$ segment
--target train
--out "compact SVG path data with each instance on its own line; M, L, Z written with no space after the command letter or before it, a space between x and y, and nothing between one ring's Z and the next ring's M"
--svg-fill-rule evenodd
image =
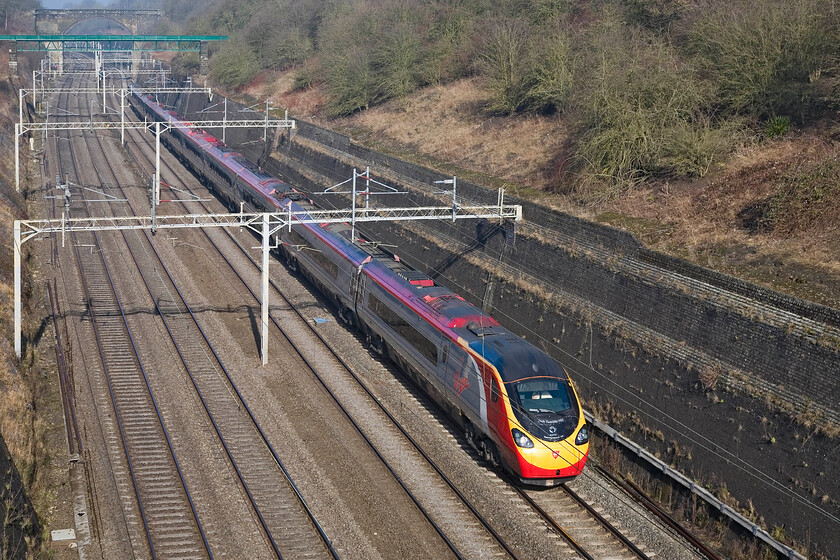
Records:
M289 228L282 228L272 243L289 268L302 274L334 305L338 320L361 332L373 352L395 363L459 424L470 444L490 463L508 471L524 485L551 486L568 482L582 473L589 454L589 430L576 390L565 369L547 354L514 333L457 294L412 267L382 245L362 238L353 239L348 223L295 223ZM293 212L296 217L318 208L305 193L273 176L204 130L188 127L178 115L132 85L132 105L140 118L167 122L171 131L160 140L234 211L243 203L247 211Z

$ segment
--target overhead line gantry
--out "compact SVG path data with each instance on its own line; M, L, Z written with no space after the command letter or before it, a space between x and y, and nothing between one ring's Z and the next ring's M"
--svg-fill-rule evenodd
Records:
M20 99L20 109L19 122L15 124L15 175L16 189L20 192L20 138L29 131L83 130L120 129L122 143L124 144L125 129L145 129L154 130L156 137L156 154L155 191L159 196L160 174L160 134L169 130L174 126L194 129L229 128L265 128L264 140L267 139L267 131L271 128L295 128L296 123L286 115L284 119L271 119L267 110L263 117L250 119L186 121L165 122L125 121L125 99L128 90L121 89L118 94L121 99L121 121L96 121L92 120L72 122L44 122L36 123L23 121L23 100L30 90L21 89L19 93ZM212 95L209 88L165 88L142 88L143 93L182 92L197 92ZM98 89L94 92L103 91L104 97L104 89ZM67 90L56 90L56 92L64 92Z
M11 41L16 43L16 52L40 52L59 51L70 52L74 51L83 52L90 52L99 50L114 51L178 51L197 52L201 50L201 43L213 41L222 41L227 40L229 36L205 35L198 36L186 35L110 35L0 35L0 41ZM124 43L132 43L132 47L128 50Z
M468 205L391 208L356 208L340 210L318 210L292 211L292 203L288 202L287 211L260 213L201 214L155 216L153 204L149 216L67 218L64 214L61 219L47 220L14 220L14 331L16 355L20 358L22 351L21 327L22 317L21 288L21 266L22 244L26 241L48 235L61 234L63 243L65 234L77 232L135 230L184 229L224 227L249 229L261 236L262 263L261 326L261 364L267 364L268 317L269 305L269 255L272 236L284 228L291 228L293 224L313 224L424 220L493 219L518 221L522 219L522 205L504 205L504 192L500 189L497 205Z

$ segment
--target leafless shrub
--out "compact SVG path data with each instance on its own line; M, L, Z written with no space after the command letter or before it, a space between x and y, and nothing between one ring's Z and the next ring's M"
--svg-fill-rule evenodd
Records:
M722 374L722 370L716 366L705 366L699 370L698 377L705 391L711 391L715 389L718 380Z

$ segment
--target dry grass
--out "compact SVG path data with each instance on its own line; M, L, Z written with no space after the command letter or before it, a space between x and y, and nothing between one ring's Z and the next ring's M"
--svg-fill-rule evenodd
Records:
M4 367L0 367L0 395L3 401L3 405L0 409L0 430L12 456L17 464L18 459L28 457L31 444L31 434L26 406L31 401L28 389L13 369L8 366L10 362L8 345L3 343L3 348L0 348L0 357Z
M700 371L698 375L701 383L703 387L706 391L710 391L714 390L720 377L723 373L719 367L711 366L704 366Z
M47 455L43 436L45 426L43 421L36 413L35 398L30 377L23 370L25 366L18 367L11 342L13 318L13 288L8 281L8 276L4 273L0 278L0 323L3 327L0 335L0 433L8 451L10 461L17 470L26 488L26 497L24 501L31 499L33 493L40 493L44 491L40 482L43 464L42 459ZM16 515L15 510L23 503L21 497L14 494L15 490L8 477L8 473L3 472L7 484L0 492L4 502L0 507L0 514L4 514L4 523L24 531L28 538L33 536L27 532L33 529L28 517ZM0 219L4 225L13 220L13 214L4 201L0 201ZM0 251L7 253L10 249L5 241ZM31 356L26 356L25 361L29 364Z
M24 217L22 197L15 193L13 179L12 140L6 135L0 143L0 329L0 431L11 461L19 474L25 489L25 496L21 495L7 482L0 494L4 498L0 513L5 515L4 522L18 526L25 534L27 541L38 536L31 532L37 529L17 508L25 502L45 505L38 512L45 515L52 490L45 479L49 457L45 435L47 427L44 417L38 413L38 405L43 404L42 395L47 383L33 364L34 356L30 348L20 364L14 354L13 340L12 225L14 219ZM0 96L0 127L8 132L10 119L17 117L16 96L10 96L11 85L6 81ZM24 266L25 283L31 286L31 281ZM23 317L28 321L33 321L32 316L27 320L28 309ZM26 72L25 60L20 60ZM30 552L36 552L36 548L30 548ZM25 329L32 326L25 324Z
M807 133L759 146L754 146L735 155L724 169L719 170L712 178L689 183L649 185L632 193L628 193L603 208L605 212L612 212L604 222L633 231L650 247L681 256L698 263L775 289L840 308L840 228L809 229L787 236L753 232L745 227L743 210L768 199L779 180L802 164L838 152L837 147L827 143L821 135ZM665 235L647 235L633 219L661 227Z
M293 71L256 80L248 92L259 97L271 96L275 105L289 108L293 115L315 121L353 136L356 140L452 172L486 178L495 186L507 183L510 192L578 216L601 221L636 234L645 245L795 296L840 308L840 227L811 229L783 237L763 232L752 232L746 227L742 211L769 198L779 180L803 163L840 151L830 138L838 136L831 129L794 132L771 142L756 142L734 154L725 165L718 165L704 179L648 183L612 198L559 195L551 171L570 129L561 116L490 117L483 111L489 97L478 78L464 79L450 84L426 88L405 99L395 100L344 119L325 119L326 95L319 85L303 91L292 91Z
M774 182L780 179L796 162L808 157L813 157L824 149L824 144L816 137L805 136L790 140L784 140L765 146L748 148L735 155L725 169L719 170L713 179L675 184L656 184L625 195L612 205L613 210L642 218L660 219L665 211L669 224L677 231L687 234L696 239L706 239L716 233L729 236L733 228L740 223L738 215L747 205L770 195ZM741 239L748 237L745 229Z
M31 392L23 376L16 366L17 361L11 342L12 338L14 289L11 282L12 272L10 268L0 273L0 358L0 432L16 464L20 465L28 463L33 443L31 424L32 416L31 407L26 405L32 401ZM16 216L14 210L8 206L7 201L0 195L0 232L7 232L0 241L0 262L11 264L12 241L11 236L12 223Z
M151 55L153 59L161 61L167 64L171 64L173 59L178 55L178 52L173 51L171 52L166 52L162 51L160 52L155 52Z
M535 116L489 117L482 110L488 101L488 95L476 79L463 79L451 84L426 88L407 100L396 100L353 116L333 121L331 125L353 132L354 137L364 130L377 142L393 142L444 163L498 177L513 183L539 188L548 182L547 174L553 156L566 136L564 123L557 119Z
M295 70L291 70L271 76L257 86L252 86L249 91L257 98L270 98L274 106L288 109L293 116L309 120L319 121L319 117L325 113L327 108L327 98L322 86L318 85L302 90L294 90Z

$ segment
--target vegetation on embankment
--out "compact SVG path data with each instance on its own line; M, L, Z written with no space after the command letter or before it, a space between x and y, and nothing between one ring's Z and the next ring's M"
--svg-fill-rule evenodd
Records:
M4 77L0 84L0 557L11 559L41 557L47 554L49 523L56 509L56 499L62 471L55 468L52 459L61 440L56 421L61 422L61 410L50 387L49 369L39 357L42 352L35 349L32 333L43 327L36 316L39 296L28 270L29 260L25 253L22 264L25 353L20 361L15 355L13 345L13 221L27 217L27 201L15 190L14 123L18 120L17 91L19 85ZM31 10L20 19L12 9L32 10L32 2L13 2L7 6L7 29L11 32L31 33L31 27L21 23L22 18L31 22ZM24 76L31 73L30 61L24 54L19 61ZM5 52L0 58L0 68L7 68L8 61ZM24 156L24 181L26 161Z
M393 99L405 99L423 87L447 84L469 76L479 76L488 95L481 109L489 115L549 114L570 124L569 143L556 153L558 178L570 172L575 178L552 186L568 189L585 185L609 193L655 177L699 177L707 174L714 162L752 135L782 136L791 123L805 124L828 114L836 106L837 36L840 19L831 0L739 0L732 2L665 0L599 1L523 0L410 3L400 0L254 1L218 2L187 25L191 31L231 34L231 40L219 47L210 63L214 79L224 86L244 87L261 72L295 68L295 84L299 89L322 83L327 94L327 114L347 116Z
M831 0L739 0L723 3L706 0L537 0L405 2L401 0L277 0L220 1L205 9L179 0L166 4L175 21L187 22L178 31L229 34L232 40L215 46L210 63L213 84L288 106L297 117L313 118L386 151L536 199L572 213L629 230L648 245L764 285L836 307L840 305L840 232L831 217L840 205L840 194L825 181L837 156L838 69L840 14ZM175 66L186 72L197 69L197 56L176 56Z
M29 353L22 362L18 362L12 346L13 334L13 272L12 231L13 221L24 216L23 201L14 189L13 136L12 116L17 114L13 104L16 97L9 81L0 82L0 162L0 220L0 304L0 332L0 447L0 557L5 558L24 558L37 548L40 537L38 520L32 506L32 491L43 492L45 448L43 422L37 413L36 396L42 383L33 365L33 353Z

